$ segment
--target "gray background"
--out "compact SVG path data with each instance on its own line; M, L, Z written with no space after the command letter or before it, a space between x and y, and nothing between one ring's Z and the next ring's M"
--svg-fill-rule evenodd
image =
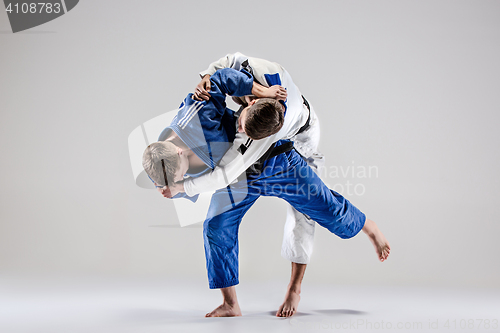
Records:
M500 1L256 1L239 4L233 1L105 1L85 0L63 17L25 32L12 35L5 11L0 14L0 273L5 276L69 275L74 276L137 276L206 279L201 228L164 227L178 224L172 203L152 191L135 186L128 157L127 136L135 127L161 113L174 109L199 80L197 73L217 58L236 51L281 63L291 74L304 95L312 102L322 123L321 147L329 167L377 166L379 176L365 179L346 177L324 179L331 185L348 181L365 186L364 196L345 195L377 223L390 241L393 250L388 261L380 264L364 234L344 241L317 227L314 256L305 278L308 283L499 287L499 189L498 123L500 76ZM290 264L280 257L281 238L285 215L285 203L275 198L263 198L247 213L240 230L241 281L276 280L286 283Z

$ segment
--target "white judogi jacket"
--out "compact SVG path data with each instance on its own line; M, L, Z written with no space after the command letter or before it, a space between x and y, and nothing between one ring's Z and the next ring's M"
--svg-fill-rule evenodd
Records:
M207 74L212 75L219 69L230 68L238 70L244 69L254 76L254 80L267 87L278 84L287 89L288 96L285 102L286 108L284 124L281 130L276 134L260 140L252 140L244 133L237 133L233 145L226 153L216 168L211 172L195 178L189 178L184 181L184 187L186 194L190 196L223 188L232 183L262 156L273 143L281 139L291 139L307 121L309 111L303 102L301 93L286 70L281 65L266 60L248 57L240 53L234 53L226 56L211 64L208 69L200 73L201 77ZM239 149L241 145L246 146L246 150Z

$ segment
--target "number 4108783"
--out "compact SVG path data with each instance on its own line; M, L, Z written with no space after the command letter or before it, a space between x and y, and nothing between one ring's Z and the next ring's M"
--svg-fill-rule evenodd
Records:
M57 14L61 12L61 3L20 3L22 4L17 3L15 4L9 3L6 10L9 14L13 12L16 14L20 13L27 14L47 13L48 14L54 13Z
M487 319L471 319L465 320L467 319L457 320L448 320L444 323L444 327L448 329L455 329L459 328L464 329L477 329L481 328L486 329L498 329L498 320L496 319L491 320Z

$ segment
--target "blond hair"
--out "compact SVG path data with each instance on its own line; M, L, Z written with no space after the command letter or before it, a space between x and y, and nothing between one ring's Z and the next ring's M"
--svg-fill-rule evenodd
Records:
M144 151L142 163L145 171L154 182L159 185L164 186L174 182L175 173L179 169L180 163L180 158L177 151L178 147L170 141L160 141L150 144Z

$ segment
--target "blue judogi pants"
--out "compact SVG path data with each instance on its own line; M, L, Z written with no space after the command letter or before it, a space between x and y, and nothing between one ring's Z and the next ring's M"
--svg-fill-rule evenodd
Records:
M203 226L204 243L209 284L210 289L230 287L239 283L238 276L239 267L238 262L238 231L241 220L248 210L260 196L274 196L282 198L292 205L295 209L304 214L339 237L346 239L354 236L363 228L366 216L341 195L329 189L314 172L294 149L288 152L283 153L267 161L262 173L248 177L244 180L215 192L212 198L207 217Z

